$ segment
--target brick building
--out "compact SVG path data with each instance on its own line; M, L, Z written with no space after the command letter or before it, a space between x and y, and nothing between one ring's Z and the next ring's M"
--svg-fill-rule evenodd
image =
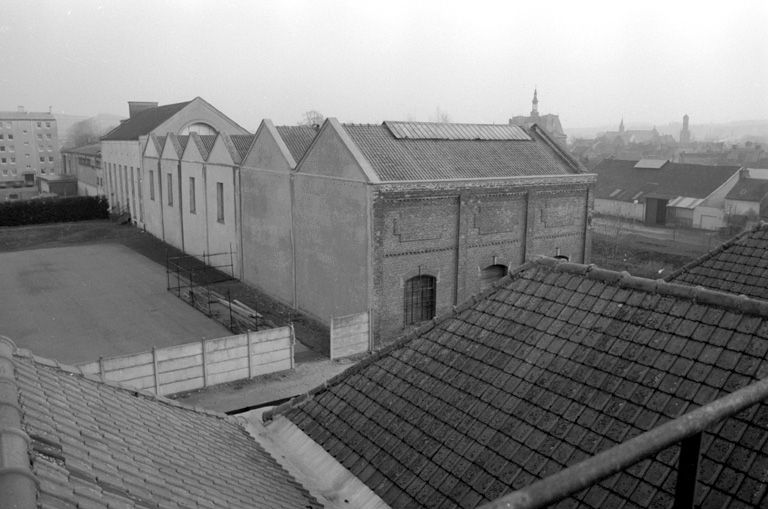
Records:
M36 176L56 173L60 166L58 152L58 133L56 119L50 112L28 112L23 107L19 106L17 111L0 111L0 188L9 187L34 187Z
M260 225L258 249L273 253L270 261L249 253L249 235L243 235L244 279L327 323L331 317L373 310L374 334L380 340L449 309L536 254L560 255L579 262L589 259L588 215L591 209L594 175L587 175L542 129L503 125L442 124L389 122L378 125L343 125L329 118L317 132L309 128L275 128L265 120L243 165L243 225ZM259 193L257 200L250 200L250 190ZM264 213L272 219L258 223Z

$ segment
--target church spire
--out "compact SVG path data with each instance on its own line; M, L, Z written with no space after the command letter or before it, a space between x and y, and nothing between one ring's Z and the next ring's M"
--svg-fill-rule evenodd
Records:
M532 103L532 107L531 116L533 117L537 117L538 115L538 105L537 90L535 87Z

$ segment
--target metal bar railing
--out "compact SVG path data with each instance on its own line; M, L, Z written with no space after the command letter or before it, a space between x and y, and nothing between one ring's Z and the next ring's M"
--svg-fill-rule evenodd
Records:
M695 462L697 466L700 439L690 438L701 433L704 429L761 401L768 398L768 377L747 386L607 450L521 489L483 505L478 509L533 509L545 507L561 500L635 464L676 443L683 441L680 466L686 470L692 467L691 457L695 454ZM684 491L696 488L695 470L690 480L691 471L683 475L682 483L676 495L676 507L686 507L678 504L693 500L694 491Z

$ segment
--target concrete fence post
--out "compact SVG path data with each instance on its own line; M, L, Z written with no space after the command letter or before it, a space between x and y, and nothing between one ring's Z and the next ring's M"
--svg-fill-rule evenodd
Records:
M253 377L253 373L252 350L252 344L251 331L246 331L247 341L247 353L248 373L248 377L251 378Z
M370 307L367 311L368 317L368 352L374 352L374 338L373 315L372 310Z
M103 360L104 362L103 356L100 356L98 360L99 364L99 373L102 380L103 381L105 380L104 375L105 377L104 364Z
M156 351L156 347L153 345L152 349L153 369L155 394L160 395L159 388L159 384L158 365Z
M329 357L332 361L334 358L334 327L333 316L330 317L330 321L329 348Z
M294 326L292 322L290 324L290 353L289 351L290 357L290 369L294 369L295 363L295 335Z
M207 376L206 353L206 340L202 338L201 343L202 360L203 382L203 387L208 387L207 380L208 376Z

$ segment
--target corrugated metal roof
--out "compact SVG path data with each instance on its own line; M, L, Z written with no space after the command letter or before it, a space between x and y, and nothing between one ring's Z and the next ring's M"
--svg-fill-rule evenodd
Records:
M640 169L660 169L669 162L668 160L646 159L642 159L636 163L634 167Z
M402 122L384 121L385 125L396 139L454 140L502 140L531 141L532 139L520 126L504 124L459 124L419 122Z
M695 208L705 201L704 199L700 199L688 197L679 196L669 202L668 202L667 206L670 207L693 209Z

